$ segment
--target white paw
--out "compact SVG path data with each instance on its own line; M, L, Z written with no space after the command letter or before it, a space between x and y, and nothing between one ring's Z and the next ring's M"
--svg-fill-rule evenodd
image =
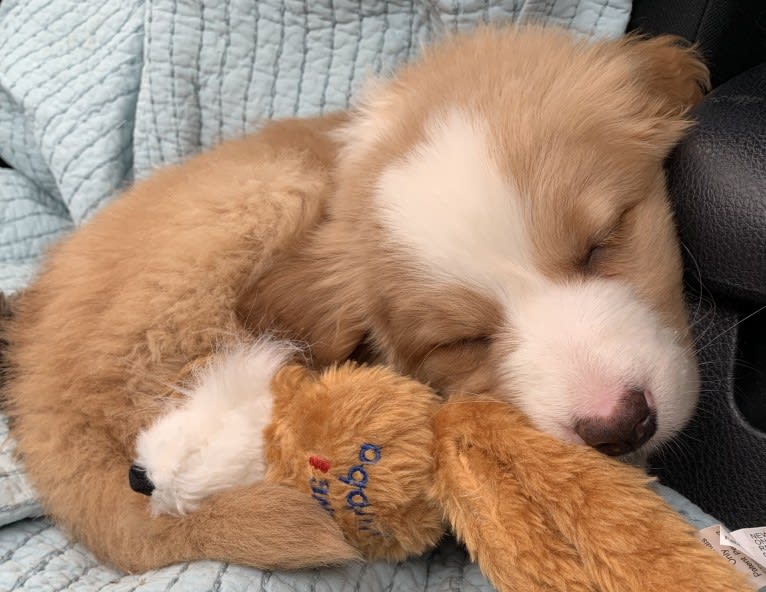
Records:
M266 469L263 454L263 429L270 422L272 399L270 384L273 377L295 351L294 347L284 342L262 339L255 343L241 346L219 355L204 370L182 406L161 417L151 426L139 434L136 447L137 457L130 473L131 486L137 491L151 495L152 513L183 514L194 511L202 500L212 494L233 487L253 483L262 479Z

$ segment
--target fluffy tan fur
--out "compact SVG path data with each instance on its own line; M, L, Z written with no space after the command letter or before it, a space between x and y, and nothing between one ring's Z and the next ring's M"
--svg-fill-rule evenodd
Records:
M224 559L262 567L291 567L344 561L357 556L335 525L312 500L294 489L263 484L217 496L188 518L150 517L146 499L127 488L126 472L134 456L137 432L176 401L167 388L190 361L206 356L243 334L233 312L240 285L258 275L320 220L334 185L327 171L336 150L323 131L336 123L337 117L321 121L284 121L249 139L230 143L177 167L168 168L136 186L52 251L37 280L17 303L17 316L9 330L9 361L13 369L7 391L10 416L26 469L49 514L103 559L128 571L142 571L182 560L208 558Z
M434 546L444 532L441 507L426 494L433 480L434 463L433 452L434 436L432 422L439 400L431 389L382 367L362 368L347 365L330 369L318 375L300 366L288 366L273 379L274 400L273 423L266 429L268 469L266 480L295 487L311 495L313 486L327 491L321 495L333 510L333 516L350 542L368 559L402 560L422 553ZM379 448L382 456L378 462L364 464L360 459L360 447L367 443ZM327 460L331 467L325 472L312 467L308 461L314 455ZM363 489L354 485L365 478L354 474L353 468L361 466L368 475ZM359 490L364 496L349 503L348 496Z
M619 592L645 590L734 592L750 589L743 576L733 571L723 559L715 556L694 538L692 528L646 485L649 480L643 472L598 454L594 450L563 443L534 430L520 413L501 401L457 398L443 407L435 418L437 466L434 491L457 534L462 538L483 571L500 591L542 590Z
M455 397L443 406L428 387L381 367L359 367L349 364L316 374L301 366L287 366L273 380L275 399L273 422L266 430L270 481L295 487L316 496L365 559L400 560L431 548L449 525L462 538L471 554L499 591L638 592L646 590L735 592L749 590L744 578L695 539L692 528L647 486L650 479L641 471L604 456L591 449L563 443L532 428L522 414L504 402L488 397ZM375 463L362 463L360 448L368 442L381 451ZM363 504L349 503L349 497L364 494ZM328 463L323 467L311 465L312 456Z
M623 280L670 325L686 336L688 328L682 295L681 257L665 188L662 162L690 125L688 110L699 101L708 85L707 70L693 49L670 37L587 42L555 29L487 27L467 37L458 36L427 50L422 58L402 68L392 80L373 85L336 135L343 143L336 174L338 188L327 223L297 248L295 255L244 287L237 311L249 329L257 331L265 317L312 343L318 361L332 360L365 328L383 360L445 392L477 392L496 387L497 359L515 348L513 333L498 334L503 315L496 302L465 284L446 285L422 274L405 249L389 242L375 213L374 189L381 172L423 139L428 118L448 108L461 108L485 118L492 132L497 163L528 199L524 206L528 224L545 228L536 234L537 263L547 276L559 280L582 275L581 261L591 239L616 215L627 211L617 241L621 247L587 273Z
M419 282L403 253L380 248L381 233L371 213L370 186L384 165L401 156L422 132L421 119L439 104L446 87L489 117L503 110L522 127L504 157L522 171L521 179L531 190L545 188L537 216L558 208L572 225L578 213L565 190L601 170L601 186L617 185L619 199L642 199L628 233L635 260L615 261L609 273L624 274L673 326L686 332L680 285L680 266L659 163L687 126L685 112L698 95L706 73L693 53L670 42L611 41L588 45L554 31L486 29L467 39L447 43L401 73L353 114L271 124L253 137L234 141L138 183L52 251L38 277L18 303L18 313L9 330L8 408L27 471L49 515L105 560L131 572L196 558L222 559L267 568L339 563L359 556L338 527L305 493L284 485L264 483L215 495L187 518L149 517L147 499L129 490L126 479L138 432L178 402L167 387L190 362L213 355L228 343L267 331L309 343L310 365L318 367L347 359L369 333L382 360L447 392L484 392L493 385L493 352L484 338L500 318L492 303L463 287L447 290ZM559 161L554 154L533 171L526 150L551 134L562 133L562 141L597 132L608 124L625 150L618 153L606 145L583 160ZM539 117L525 119L482 73L487 56L509 69L503 75L528 78L530 94L547 88ZM550 273L571 273L572 257L583 245L565 242L542 248ZM550 71L531 71L523 55L541 55L552 64ZM380 140L364 143L369 125L391 128ZM554 91L575 88L578 104L565 104ZM602 72L596 79L582 80L597 70L584 68L589 60L597 60ZM642 235L639 224L649 224L655 231ZM385 298L376 287L390 285Z

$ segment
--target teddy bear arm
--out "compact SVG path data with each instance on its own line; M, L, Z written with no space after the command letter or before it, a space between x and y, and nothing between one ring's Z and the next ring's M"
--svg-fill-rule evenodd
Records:
M452 521L499 590L506 590L519 564L531 575L520 589L557 589L535 587L534 574L551 567L551 553L560 552L558 570L574 581L567 589L580 585L599 591L689 590L740 591L751 590L743 577L696 540L692 528L648 487L649 478L642 472L586 448L562 443L533 429L519 412L503 402L461 401L443 406L435 421L438 446L437 482L441 488L440 497ZM515 536L534 548L553 538L561 541L560 549L525 557L530 567L509 553ZM472 488L474 495L456 495L464 487ZM504 541L503 545L489 545L489 541ZM505 521L490 519L507 515ZM508 514L514 508L519 514Z

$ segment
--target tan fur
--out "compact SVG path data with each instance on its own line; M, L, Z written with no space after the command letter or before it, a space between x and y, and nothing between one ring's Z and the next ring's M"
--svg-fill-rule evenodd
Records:
M383 367L363 368L346 365L317 375L300 366L287 366L271 382L274 393L273 423L265 430L268 465L267 480L277 484L291 485L311 495L311 484L324 479L327 483L325 500L333 509L333 518L338 522L348 541L368 559L403 560L432 548L444 532L441 508L426 494L433 479L434 462L432 418L438 407L438 397L422 383L407 379ZM370 506L348 505L347 496L359 488L339 480L348 477L354 466L362 466L369 476L363 492ZM361 464L359 447L366 443L381 448L381 460L373 464ZM325 459L332 465L326 473L311 467L308 461L314 455Z
M640 471L608 458L591 449L562 443L533 429L521 414L502 402L464 398L445 404L435 418L437 471L434 490L457 534L464 540L472 556L500 592L526 590L626 592L636 590L743 592L750 589L743 576L696 540L690 526L657 495L647 489L648 477Z
M8 389L9 410L25 465L48 513L105 560L134 572L192 558L225 559L262 567L293 567L340 562L357 556L337 527L306 494L282 486L263 484L215 496L189 518L149 518L147 500L129 490L126 477L138 431L177 402L167 387L190 362L213 354L227 342L265 331L307 341L315 367L346 359L368 334L382 360L447 392L482 392L494 385L495 344L487 339L498 323L498 310L460 285L445 290L424 282L402 252L381 246L381 232L371 211L370 186L385 165L402 156L419 137L426 115L453 99L485 114L500 132L518 124L517 142L503 144L500 159L539 201L528 204L530 220L550 220L550 208L562 209L564 222L583 227L581 203L570 189L593 175L615 202L588 205L588 216L601 220L635 202L626 230L625 260L606 263L608 273L623 274L678 330L687 331L680 291L680 264L660 169L662 158L687 127L685 112L697 95L690 89L706 77L694 54L665 42L610 41L587 45L554 31L485 29L471 38L447 42L379 88L356 112L320 120L276 122L251 138L228 143L139 183L52 251L39 275L23 298L9 334L12 373ZM538 255L551 276L572 273L587 235L539 244ZM518 91L541 97L534 119L520 110L483 66L489 56L504 79L519 79ZM612 130L622 151L607 151L597 137L606 128ZM389 130L376 141L358 141L366 127L379 125ZM666 76L662 64L693 72L691 76ZM587 137L594 151L568 150ZM643 235L637 229L649 220L657 232Z
M268 480L315 494L349 540L367 559L401 560L432 547L443 533L442 514L498 591L641 592L646 590L735 592L749 590L744 577L695 539L692 528L647 486L650 479L641 471L604 456L591 449L563 443L534 429L518 410L489 396L455 397L443 406L430 388L381 367L347 365L317 373L296 365L284 367L271 382L275 395L274 422L265 430L269 465ZM361 463L360 446L373 443L381 455L374 463ZM362 507L350 505L348 496L362 490L365 496ZM310 464L313 456L328 463L324 468ZM366 475L354 474L361 467Z
M296 567L345 561L356 556L336 528L311 499L291 489L264 484L220 495L187 519L150 518L146 498L131 491L126 484L137 433L168 406L167 387L186 364L242 336L233 312L238 287L257 275L320 220L333 186L327 167L333 160L334 146L321 132L337 122L338 117L323 121L278 123L252 138L230 143L177 167L169 168L138 184L54 250L40 275L22 298L10 334L9 360L14 370L8 390L11 416L25 466L49 514L104 559L126 570L140 571L187 559L218 558L264 567Z
M494 383L494 357L513 349L512 335L491 340L498 317L481 301L456 318L450 310L436 322L426 311L437 311L448 302L463 301L464 286L446 287L423 275L402 250L384 242L384 234L376 218L370 215L373 187L380 172L403 156L423 137L426 121L441 110L458 107L487 120L497 167L517 183L524 202L525 223L535 238L536 264L553 279L588 274L622 278L672 326L685 334L688 329L681 294L681 260L664 184L662 161L690 124L687 113L707 85L707 70L693 50L680 46L674 37L592 42L577 39L560 30L487 27L468 38L458 37L427 51L423 58L400 71L390 82L376 84L344 128L339 175L338 217L355 226L357 260L349 265L367 271L369 317L372 335L386 359L404 371L437 384L447 392ZM627 211L619 236L619 248L596 269L583 270L580 263L592 242ZM442 354L442 346L451 350L446 363L426 361ZM383 131L372 137L364 131L371 126ZM387 290L374 290L374 285L385 285Z
M681 260L661 166L669 151L690 126L688 112L709 85L707 69L694 51L668 35L647 41L633 36L619 41L587 42L555 29L484 27L468 37L458 36L428 50L421 59L403 68L391 81L375 83L337 135L343 142L338 169L338 190L328 220L279 265L243 288L236 310L249 329L257 331L264 317L308 341L318 362L327 363L347 354L367 330L381 357L404 372L431 383L444 393L485 390L496 386L495 360L514 348L513 336L506 333L493 340L500 314L491 300L458 284L448 287L424 276L403 251L387 243L372 203L372 188L384 168L404 156L423 137L425 121L445 107L463 107L486 118L494 135L497 165L519 183L520 192L529 198L525 205L527 222L536 238L536 263L552 278L575 277L584 273L624 279L667 323L689 339L682 294ZM583 270L581 262L591 243L621 219L612 254L595 269ZM539 111L530 115L528 104L538 105Z

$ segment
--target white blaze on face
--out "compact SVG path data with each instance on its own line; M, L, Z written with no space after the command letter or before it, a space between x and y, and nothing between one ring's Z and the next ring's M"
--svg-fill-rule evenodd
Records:
M501 175L492 157L486 123L472 118L460 111L455 110L433 119L427 127L425 141L413 149L403 160L387 168L378 181L375 202L390 237L410 250L419 262L427 266L428 272L446 281L468 282L491 293L505 292L516 275L531 270L528 241L520 199L512 184Z
M506 311L507 329L514 342L497 335L496 346L508 349L497 372L506 386L506 392L540 428L562 439L577 439L572 429L574 422L586 415L609 417L628 388L646 389L650 406L656 407L658 430L654 441L666 439L687 421L696 402L697 376L693 359L650 307L639 301L625 281L590 278L567 284L556 283L543 276L534 264L530 232L523 203L511 180L502 175L493 156L488 124L456 109L430 121L423 142L383 172L377 184L373 202L389 239L408 252L428 280L465 284L495 298Z

